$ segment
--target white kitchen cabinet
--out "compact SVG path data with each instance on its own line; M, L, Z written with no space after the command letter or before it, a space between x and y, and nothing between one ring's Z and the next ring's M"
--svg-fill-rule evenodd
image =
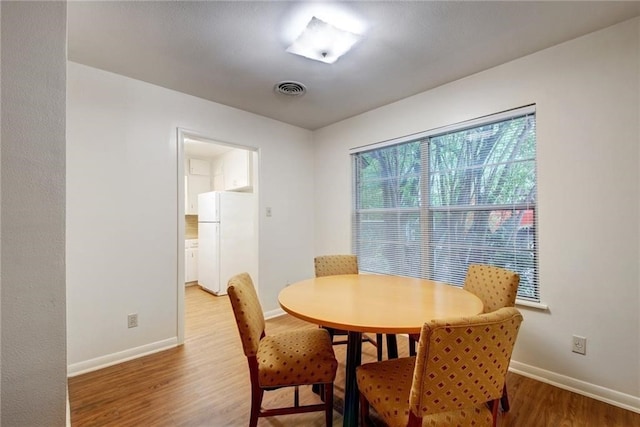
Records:
M193 282L198 280L198 253L197 240L187 240L185 247L185 283Z
M226 153L223 157L224 187L226 191L239 190L244 190L252 188L252 152L245 150L233 150Z
M211 175L212 191L225 191L224 180L224 167L222 155L217 157L213 157L211 161Z
M198 215L198 194L211 191L210 180L209 176L195 175L188 175L186 178L186 188L185 190L186 198L185 215Z
M185 252L185 283L193 282L198 280L198 248L194 249L187 249Z
M198 159L193 158L189 160L189 175L197 175L210 176L210 164L208 160Z

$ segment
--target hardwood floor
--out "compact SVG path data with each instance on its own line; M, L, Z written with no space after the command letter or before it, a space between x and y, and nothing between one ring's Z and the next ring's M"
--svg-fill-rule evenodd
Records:
M196 287L188 287L186 294L186 340L183 346L68 379L72 426L156 426L231 427L247 425L250 405L250 386L246 359L243 354L228 298L212 296ZM629 411L514 374L508 376L511 411L500 416L499 427L573 426L614 427L640 426L640 415ZM319 412L259 419L259 426L283 427L288 426L324 426L323 414ZM291 328L312 328L317 327L287 316L267 321L267 334ZM340 364L335 388L336 404L340 404L344 391L344 372L345 346L334 346ZM264 406L293 402L291 390L279 390L265 394ZM375 347L363 344L363 362L375 360ZM317 397L307 387L301 390L301 402L316 401ZM406 340L399 338L400 356L407 355ZM342 426L342 416L334 410L334 426Z

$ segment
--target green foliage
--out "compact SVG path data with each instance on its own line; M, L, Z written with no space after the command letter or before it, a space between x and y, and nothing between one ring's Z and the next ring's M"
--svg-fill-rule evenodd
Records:
M364 270L424 277L456 284L462 284L468 263L483 263L502 266L521 273L521 296L534 298L535 254L533 220L523 224L523 219L535 216L536 189L535 150L535 116L523 116L508 120L361 153L356 156L356 246Z
M359 188L358 209L373 209L418 206L420 202L419 193L421 167L420 162L420 141L416 141L364 153L358 157L358 180Z

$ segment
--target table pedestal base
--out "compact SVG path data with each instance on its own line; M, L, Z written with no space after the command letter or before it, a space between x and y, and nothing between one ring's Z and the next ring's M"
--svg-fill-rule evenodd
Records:
M348 331L348 339L346 365L345 373L346 375L343 422L343 427L356 427L358 424L358 409L359 399L355 368L361 364L362 340L362 333L358 332Z

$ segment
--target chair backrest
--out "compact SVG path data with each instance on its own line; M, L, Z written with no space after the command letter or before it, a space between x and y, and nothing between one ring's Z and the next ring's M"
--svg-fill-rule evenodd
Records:
M471 317L427 322L423 327L418 347L410 397L410 407L412 412L419 417L441 412L453 411L477 406L501 397L512 352L520 325L523 317L515 307L507 307L494 312Z
M260 340L264 336L265 326L265 321L263 311L250 275L246 273L242 273L234 276L229 280L227 290L233 310L243 347L244 353L247 357L255 356L257 352Z
M358 259L356 255L326 255L314 258L315 272L316 277L347 274L358 274Z
M484 313L488 313L504 307L514 307L520 278L518 274L512 271L499 267L487 265L473 264L469 265L463 288L479 297L482 301L484 306Z

